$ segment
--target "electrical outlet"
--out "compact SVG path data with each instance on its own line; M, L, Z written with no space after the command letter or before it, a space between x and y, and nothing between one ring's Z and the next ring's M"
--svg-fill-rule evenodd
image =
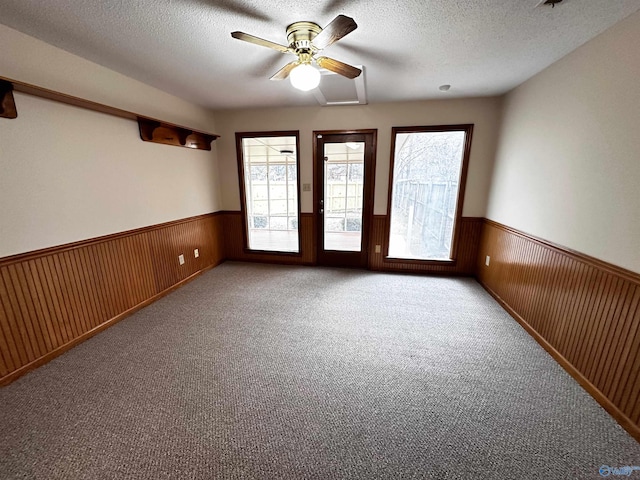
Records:
M178 256L179 264L182 265L185 263L184 255L182 254L181 254Z
M485 265L488 266L489 266L490 262L490 257L491 256L487 255L485 261Z
M197 258L199 257L199 251L198 249L194 249L194 257Z
M375 253L381 253L381 245L375 245Z

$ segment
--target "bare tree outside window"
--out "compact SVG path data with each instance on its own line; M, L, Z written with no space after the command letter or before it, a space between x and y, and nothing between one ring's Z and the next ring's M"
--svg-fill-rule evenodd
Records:
M453 236L464 156L466 130L395 132L395 146L391 190L390 224L388 257L405 259L426 260L450 260L452 256Z

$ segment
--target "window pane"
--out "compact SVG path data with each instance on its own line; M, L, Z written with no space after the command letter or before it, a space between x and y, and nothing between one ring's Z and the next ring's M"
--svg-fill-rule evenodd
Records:
M281 182L285 181L286 175L286 167L284 164L278 165L269 165L269 178L271 182Z
M361 230L362 224L361 217L347 217L346 220L346 231L351 231L360 232Z
M270 214L273 215L279 215L286 216L287 214L287 201L285 200L271 200L270 205Z
M264 184L256 182L252 182L251 197L254 202L260 200L267 200L269 197L268 193L268 189L266 183Z
M325 143L324 148L325 165L324 232L324 249L340 251L360 251L362 246L363 183L364 177L364 142L354 142L352 143Z
M290 164L287 166L288 170L288 181L291 182L295 182L297 179L297 167L294 163L293 165Z
M252 208L251 213L255 215L265 215L269 214L268 201L260 201L254 200L252 204Z
M346 169L347 165L338 163L336 164L327 164L327 180L332 181L340 181L344 182L344 178L346 174Z
M396 134L391 202L391 216L389 238L389 257L398 258L432 260L448 260L452 258L453 229L457 206L459 183L463 161L465 140L465 131L427 131Z
M242 159L245 176L244 181L248 234L248 249L289 252L299 252L298 231L297 168L297 136L285 136L283 137L242 137Z
M287 230L287 217L281 217L271 216L270 223L270 229L273 230Z
M363 182L363 164L359 163L361 164L350 164L349 167L349 180L355 182L357 181L361 183Z
M278 184L271 181L269 191L270 200L282 200L287 198L287 186L283 184Z
M345 219L342 217L335 217L325 216L325 230L329 232L340 232L345 231Z
M252 217L251 217L253 224L249 226L251 227L249 228L258 229L264 229L268 227L268 223L267 218L266 216L254 216Z
M266 166L262 165L253 165L250 167L251 175L251 180L254 181L259 181L266 182L267 178L267 171Z

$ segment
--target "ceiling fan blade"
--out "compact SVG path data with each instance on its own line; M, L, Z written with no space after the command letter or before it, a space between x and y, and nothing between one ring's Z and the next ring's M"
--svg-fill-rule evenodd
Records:
M252 35L237 31L231 33L231 36L236 39L277 50L283 53L287 53L290 51L289 47L272 42Z
M312 43L317 49L321 50L336 42L357 28L356 22L351 18L344 15L339 15L330 23L314 38Z
M287 64L283 67L270 78L270 80L282 80L287 78L292 70L298 65L298 61L294 61Z
M351 79L358 77L362 73L361 69L352 66L334 59L326 57L316 57L316 63L321 67Z

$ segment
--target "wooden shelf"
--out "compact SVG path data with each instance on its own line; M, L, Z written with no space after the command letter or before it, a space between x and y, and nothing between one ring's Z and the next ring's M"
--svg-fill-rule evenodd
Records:
M158 121L140 117L139 116L138 121L140 133L142 140L157 143L206 150L211 150L211 142L215 140L219 136L215 135L196 131Z
M12 93L13 90L23 93L115 116L138 122L141 139L145 141L202 150L211 150L211 142L217 139L219 135L197 130L137 114L132 112L33 85L11 79L0 77L0 98L1 102L0 117L11 118L17 118L17 113Z

